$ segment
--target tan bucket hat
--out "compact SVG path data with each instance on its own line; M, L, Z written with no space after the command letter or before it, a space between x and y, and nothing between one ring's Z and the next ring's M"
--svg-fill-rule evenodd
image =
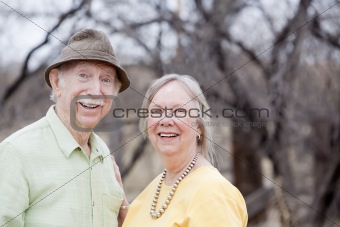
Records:
M107 36L102 32L97 30L91 29L85 29L74 34L69 40L67 46L65 46L61 52L59 61L49 66L45 71L45 79L48 85L51 87L49 79L49 74L52 69L57 68L63 64L70 61L79 60L94 60L104 62L110 64L116 68L118 78L122 84L119 93L125 90L130 86L130 81L127 74L123 68L119 64L117 58L115 54L112 46Z

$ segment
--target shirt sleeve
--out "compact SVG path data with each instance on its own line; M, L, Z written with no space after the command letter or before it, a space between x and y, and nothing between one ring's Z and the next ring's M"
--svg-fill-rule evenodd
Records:
M29 205L29 190L27 181L24 169L21 161L17 155L14 149L10 144L6 143L1 143L0 146L0 213L0 225L8 227L19 227L24 226L25 211Z
M243 198L240 192L235 188L226 189L213 185L205 187L197 192L194 197L194 201L189 209L189 213L187 227L224 227L228 226L233 227L246 227L248 218L247 215L246 206Z

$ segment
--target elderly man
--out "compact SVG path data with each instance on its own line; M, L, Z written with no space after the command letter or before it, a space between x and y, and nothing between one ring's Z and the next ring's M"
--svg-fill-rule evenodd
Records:
M0 225L17 227L76 226L82 227L93 226L117 226L126 213L125 209L127 204L121 185L115 178L118 168L114 168L108 147L96 134L91 131L110 110L112 102L111 98L129 87L130 82L127 75L118 63L110 42L104 33L96 30L86 29L75 34L71 37L66 47L62 50L60 60L46 69L45 76L47 83L52 89L52 95L56 102L48 111L45 117L15 133L3 141L0 146Z

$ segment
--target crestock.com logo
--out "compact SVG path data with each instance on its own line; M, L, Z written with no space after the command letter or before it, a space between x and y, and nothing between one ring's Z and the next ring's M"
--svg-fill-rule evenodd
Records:
M211 108L207 109L202 106L201 108L190 108L180 107L175 109L171 108L155 108L151 109L139 108L127 108L122 106L122 102L115 96L105 95L96 95L94 96L82 95L74 98L71 103L70 114L70 119L71 125L75 130L85 132L95 131L96 132L110 132L118 130L123 126L123 120L129 119L138 124L139 118L146 118L150 117L154 118L173 117L180 119L185 117L196 118L206 117L210 118L214 118L215 121L205 126L210 127L224 126L225 127L251 127L258 128L265 127L265 123L269 118L269 109L265 108L253 108L247 111L247 112L242 109L224 108L217 112L221 114L212 114ZM76 113L77 109L76 108L77 103L94 105L107 103L108 99L112 104L110 110L106 116L105 115L95 128L83 128L77 124ZM252 122L246 121L249 115L252 115L254 118L263 120L256 122ZM229 121L232 119L237 119L241 121ZM223 119L230 119L227 121L220 121Z
M112 113L114 118L127 118L130 116L135 115L139 118L145 118L150 117L154 118L171 117L182 118L186 117L195 118L202 118L206 117L213 118L213 116L211 113L211 108L206 109L202 105L201 108L190 108L188 109L180 107L181 108L167 108L169 107L148 109L142 108L120 108L118 107L114 108ZM222 117L223 118L247 118L249 113L258 118L263 118L264 116L269 119L269 110L266 108L254 108L250 109L247 113L241 109L223 108L220 115L215 115L216 118Z

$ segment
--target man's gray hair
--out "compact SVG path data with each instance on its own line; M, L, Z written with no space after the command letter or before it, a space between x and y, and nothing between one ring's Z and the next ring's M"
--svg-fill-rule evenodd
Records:
M58 70L58 86L63 87L65 86L65 82L63 76L63 68L61 65ZM56 95L55 94L53 90L53 88L50 94L50 100L51 100L56 103L57 101Z
M68 69L81 61L72 61L65 63L58 67L58 84L60 87L64 87L65 86L65 82L63 76L64 72ZM121 90L122 84L122 83L115 75L115 89L119 90L117 91ZM50 96L50 100L51 100L56 103L57 101L56 95L55 94L53 90L52 89ZM86 62L91 62L97 65L96 61L88 61ZM117 68L113 68L116 70L117 70ZM104 64L108 64L106 63L104 62Z

